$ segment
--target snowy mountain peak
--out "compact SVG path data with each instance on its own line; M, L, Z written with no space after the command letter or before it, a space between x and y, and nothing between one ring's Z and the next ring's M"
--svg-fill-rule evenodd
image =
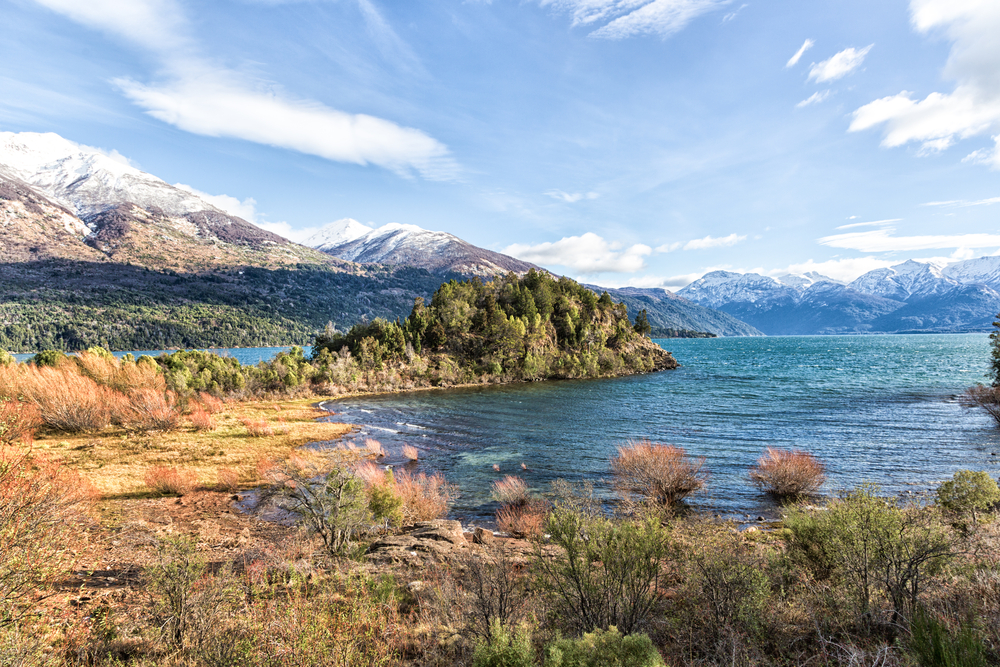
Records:
M116 152L108 152L73 142L54 134L0 132L0 174L23 181L85 220L123 204L134 204L145 209L157 208L167 215L177 216L204 211L222 213L219 209L196 195L173 186L130 165L126 159Z
M322 251L360 238L374 231L372 227L363 224L351 218L344 218L327 224L303 242L306 246L315 248Z
M817 283L822 282L831 282L838 283L840 282L814 271L801 274L786 274L778 276L776 280L783 285L800 290L804 290Z
M925 297L944 293L957 285L958 281L943 275L942 265L908 260L906 262L886 268L873 270L863 275L848 285L857 292L901 301L905 301L912 297Z

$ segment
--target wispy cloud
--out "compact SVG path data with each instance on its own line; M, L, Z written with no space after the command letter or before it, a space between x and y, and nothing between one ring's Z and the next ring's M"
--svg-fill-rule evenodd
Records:
M1000 127L1000 43L996 37L1000 32L1000 10L995 2L940 0L910 0L911 23L918 32L943 31L953 44L943 73L957 83L951 93L933 92L920 101L907 91L870 102L855 111L849 131L858 131L883 126L882 146L897 147L912 142L921 143L921 154L940 152L959 140L996 132ZM995 145L987 149L979 149L967 157L967 161L988 164L1000 170L1000 134L993 137Z
M543 266L564 266L584 274L609 273L633 273L646 267L644 257L652 254L652 248L643 244L636 244L624 249L621 244L609 242L595 233L589 232L579 236L566 237L555 242L547 242L535 245L513 244L502 250L503 253Z
M724 15L722 21L724 23L734 20L742 11L750 5L745 3L735 10Z
M252 223L257 223L256 199L248 198L241 200L226 194L218 195L213 195L203 192L183 183L177 183L173 186L194 195L208 202L217 208L229 214L243 219Z
M161 82L145 83L122 77L114 82L126 97L153 117L189 132L210 136L236 138L310 154L332 160L363 165L374 164L407 176L416 173L433 180L454 180L460 169L445 146L424 132L369 115L345 113L313 100L294 98L275 86L252 82L230 70L213 65L198 54L198 45L190 38L182 6L174 0L36 0L41 4L72 20L131 43L157 56L162 64ZM398 46L370 0L358 0L369 25L385 44Z
M893 228L841 234L821 238L818 242L824 246L856 250L863 252L900 252L933 249L972 248L1000 247L1000 234L976 233L972 234L940 235L892 236Z
M807 38L799 49L788 61L785 67L790 68L796 65L800 60L806 51L813 47L815 43L813 39Z
M733 233L727 236L715 238L710 235L700 239L689 240L683 247L684 250L697 250L721 247L733 246L747 239L747 235L740 235Z
M554 199L568 203L575 203L582 200L591 200L599 198L599 193L595 192L579 193L569 193L559 190L550 190L544 193L544 194Z
M882 220L847 224L836 227L836 229L841 230L869 226L884 226L892 223L901 221L903 219L885 219L887 220Z
M843 282L850 282L870 271L881 268L885 268L900 263L899 259L887 260L870 257L843 258L817 262L811 259L804 262L794 263L784 268L768 271L767 274L773 277L788 274L806 274L812 272Z
M808 98L803 100L796 104L796 108L801 108L822 102L829 97L830 93L829 89L824 91L818 91L814 93Z
M681 30L693 19L728 4L729 0L538 0L542 6L549 6L572 15L572 26L592 26L603 23L602 27L592 31L589 35L597 38L620 39L640 35L656 35L667 37Z
M826 60L813 64L807 79L820 83L836 80L842 78L856 69L863 63L865 57L874 46L873 44L861 49L849 48L838 53Z
M939 207L967 207L989 205L1000 203L1000 196L991 198L976 200L956 200L929 202L921 204L922 206Z

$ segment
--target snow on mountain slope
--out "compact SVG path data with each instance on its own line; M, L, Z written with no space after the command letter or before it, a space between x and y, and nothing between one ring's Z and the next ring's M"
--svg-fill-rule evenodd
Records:
M945 293L957 286L959 282L942 274L942 266L936 264L924 263L910 260L888 268L878 269L868 272L849 284L850 288L861 293L874 295L901 301L905 301L912 297L926 297Z
M535 266L502 254L474 246L449 233L426 230L414 225L391 223L373 229L349 218L331 223L306 240L304 244L344 260L366 263L377 263L412 266L440 273L450 272L475 275L490 276L508 272L523 273Z
M944 276L963 284L981 284L1000 289L1000 255L961 261L947 265L942 272Z
M204 211L222 212L204 199L173 186L158 178L133 167L120 155L75 143L52 133L20 133L0 132L0 169L4 175L23 181L85 220L123 204L130 203L145 209L158 208L167 216L177 216Z

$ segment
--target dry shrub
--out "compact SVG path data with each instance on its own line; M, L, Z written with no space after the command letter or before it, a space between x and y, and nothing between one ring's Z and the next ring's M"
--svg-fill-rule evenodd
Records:
M362 480L368 487L382 485L386 480L385 469L370 461L364 461L352 467L354 474Z
M175 405L175 398L172 392L164 392L153 389L146 388L136 390L131 393L119 418L122 425L127 429L145 432L174 430L178 426L180 419L180 414Z
M224 404L222 400L206 392L201 392L199 395L200 402L206 411L210 414L215 414L220 412L223 408Z
M519 477L508 475L503 478L493 483L491 495L494 500L504 505L525 505L530 499L530 494L526 483Z
M498 527L503 531L515 537L530 539L538 538L542 535L549 509L548 504L540 500L529 500L523 504L511 505L504 505L497 511L496 516Z
M402 448L402 455L410 461L417 461L419 456L419 452L416 447L408 444L404 444Z
M148 389L162 392L166 392L166 381L156 364L124 362L114 357L83 351L73 358L81 374L102 385L124 394L143 389Z
M195 477L193 473L181 470L176 467L156 466L148 468L144 476L145 485L155 493L162 495L184 495L193 491L195 484Z
M48 584L64 576L72 554L70 542L79 531L79 525L97 494L81 476L58 462L0 447L0 627L16 622L23 612L31 611L34 599L40 596Z
M120 398L119 394L78 373L74 364L63 364L58 368L19 364L0 381L16 383L7 386L16 387L16 391L25 400L37 406L44 424L55 430L69 432L85 432L101 430L110 424L112 408Z
M967 389L960 399L963 405L970 407L981 407L1000 425L1000 387L977 385Z
M365 446L371 453L377 457L383 457L386 455L382 444L378 441L368 437L364 442Z
M769 447L758 460L756 465L749 474L752 483L759 488L768 493L781 498L809 495L817 492L825 480L825 466L809 453L797 450L789 451Z
M275 433L273 426L267 420L263 419L254 420L246 418L241 420L250 437L264 437L273 436Z
M638 497L651 504L661 507L670 507L703 487L707 476L702 472L704 458L690 459L683 448L644 441L630 442L625 446L618 448L618 455L611 460L611 467L615 478L614 483L617 490L631 497Z
M239 490L240 475L237 471L231 468L222 467L217 469L217 484L220 489L228 493L233 493Z
M11 400L9 401L0 401L0 445L12 445L18 442L29 444L33 440L35 432L42 423L40 412L35 404Z
M199 431L211 431L215 429L216 425L212 415L203 408L200 404L196 404L191 410L188 417L193 427Z
M395 481L399 494L403 497L404 503L403 510L404 518L407 522L432 520L442 518L446 515L450 503L457 494L457 490L454 486L447 483L442 475L438 474L428 475L424 473L413 474L405 470L397 470L395 474Z

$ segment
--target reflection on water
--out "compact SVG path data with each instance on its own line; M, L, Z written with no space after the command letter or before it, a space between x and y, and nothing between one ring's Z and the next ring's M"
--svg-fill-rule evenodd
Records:
M417 469L440 471L463 492L454 510L459 518L484 520L496 508L489 500L490 484L504 474L520 474L536 491L546 491L552 479L594 480L600 489L616 446L641 438L684 446L692 455L705 456L711 477L707 490L692 504L728 515L767 513L774 505L747 482L747 471L766 446L803 449L818 455L828 466L827 494L863 481L876 481L892 493L928 489L961 468L985 469L996 475L1000 450L1000 433L985 414L963 408L956 400L965 387L983 379L988 361L988 338L982 334L959 335L679 339L659 341L683 364L678 370L620 379L536 383L346 399L327 403L336 420L362 425L353 437L360 447L371 436L387 447L389 465L403 465L402 444L412 444L423 452Z

